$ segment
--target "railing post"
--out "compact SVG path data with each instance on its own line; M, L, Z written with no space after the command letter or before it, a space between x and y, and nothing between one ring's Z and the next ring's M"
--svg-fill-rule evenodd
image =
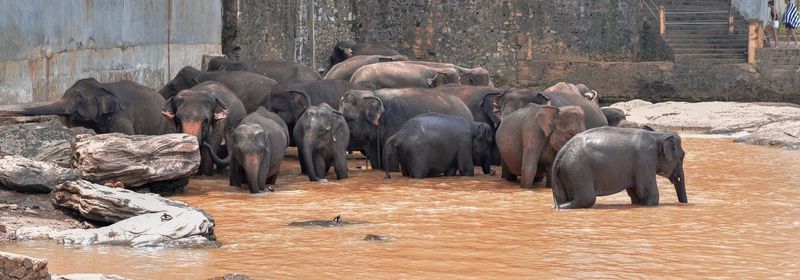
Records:
M729 10L728 21L728 31L729 33L733 33L734 31L734 8L732 3L731 6Z
M666 26L665 19L666 21L665 14L665 6L662 5L658 7L659 13L659 31L660 35L664 35L666 30Z
M749 21L748 30L748 63L755 66L756 60L756 50L763 47L763 39L764 33L763 26L760 21L754 19Z

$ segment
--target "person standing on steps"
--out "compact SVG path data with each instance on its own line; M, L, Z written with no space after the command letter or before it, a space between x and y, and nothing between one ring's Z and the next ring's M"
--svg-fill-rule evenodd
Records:
M795 35L795 30L800 24L800 17L797 12L797 8L794 2L790 0L784 0L787 6L784 12L783 21L787 30L787 36L786 41L788 46L790 37L797 46L797 39Z
M780 23L779 18L779 13L775 6L775 0L768 0L768 6L770 10L770 22L768 23L767 36L767 40L770 41L770 46L775 48L778 44L777 33Z

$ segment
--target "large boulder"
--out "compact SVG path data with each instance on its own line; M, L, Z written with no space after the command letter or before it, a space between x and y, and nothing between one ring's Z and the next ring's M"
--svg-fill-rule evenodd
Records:
M0 186L22 192L48 193L58 185L68 181L76 180L80 179L80 173L74 169L63 168L53 163L32 160L18 155L0 155Z
M0 127L0 148L0 152L8 154L14 154L35 160L55 163L63 167L71 167L73 150L72 146L76 139L76 135L85 133L94 134L94 131L87 129L78 127L74 128L68 128L55 119L29 117L5 118L0 118L5 124ZM26 122L28 121L43 121L41 122ZM19 119L21 118L34 118L32 119Z
M30 280L51 279L47 266L48 262L44 259L41 259L0 251L0 279L17 280Z
M91 220L114 223L110 226L94 229L77 229L62 231L51 235L52 238L66 244L115 244L130 245L135 247L212 246L217 244L214 232L214 221L211 216L184 203L164 198L157 195L138 193L126 189L112 188L80 180L68 182L57 187L51 194L51 201L54 205L75 211L82 216Z
M126 135L119 133L111 133L99 135L79 135L75 147L75 165L80 171L84 179L101 184L120 182L127 188L139 187L158 182L181 180L183 185L188 182L187 178L198 170L200 161L199 147L196 138L190 135L181 133L151 136L139 135Z

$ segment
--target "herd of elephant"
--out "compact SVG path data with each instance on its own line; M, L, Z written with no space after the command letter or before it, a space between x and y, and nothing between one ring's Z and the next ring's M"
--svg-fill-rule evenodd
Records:
M283 61L233 61L220 57L210 60L206 72L187 66L158 91L128 80L102 83L92 78L79 80L54 103L0 114L43 115L62 115L69 126L84 126L97 132L154 135L178 132L194 135L200 145L201 159L199 174L210 175L229 166L230 185L239 187L244 180L254 194L275 184L287 146L296 146L303 173L313 182L324 178L332 166L338 180L348 177L346 152L359 151L367 157L373 169L384 170L386 178L399 171L404 177L423 178L440 174L473 176L475 166L480 166L484 174L491 173L491 165L501 165L503 178L527 188L545 177L545 185L552 188L556 208L580 208L594 205L596 197L627 190L633 204L658 205L656 174L667 177L674 185L680 202L687 202L683 170L684 152L678 134L625 125L625 113L618 109L600 107L598 93L581 84L559 83L544 90L522 87L494 88L487 70L481 67L467 68L447 63L414 61L383 45L343 41L336 44L330 57L331 67L324 76L304 65Z

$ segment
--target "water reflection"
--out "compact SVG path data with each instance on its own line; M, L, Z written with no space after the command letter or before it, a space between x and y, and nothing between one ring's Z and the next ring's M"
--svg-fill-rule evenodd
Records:
M216 233L225 246L217 249L136 250L128 248L104 246L64 246L48 242L31 242L0 245L2 250L50 259L50 271L61 273L88 272L113 273L136 279L201 279L233 272L244 273L256 278L448 278L468 276L478 278L592 277L639 278L643 275L684 278L710 277L797 278L800 273L800 190L796 187L800 179L800 153L731 143L729 139L687 138L684 142L689 205L680 205L668 179L659 178L661 205L657 207L633 207L625 193L599 198L593 209L554 211L550 189L523 190L499 177L481 175L470 178L442 177L425 180L412 180L396 176L385 181L381 172L356 170L363 160L351 160L350 180L312 183L300 174L296 158L285 161L276 194L252 195L245 189L229 188L225 177L193 179L187 193L177 198L210 212L218 223ZM331 218L341 214L345 220L365 221L361 224L332 228L299 228L286 226L289 222ZM367 233L391 237L390 242L367 242L362 240Z

